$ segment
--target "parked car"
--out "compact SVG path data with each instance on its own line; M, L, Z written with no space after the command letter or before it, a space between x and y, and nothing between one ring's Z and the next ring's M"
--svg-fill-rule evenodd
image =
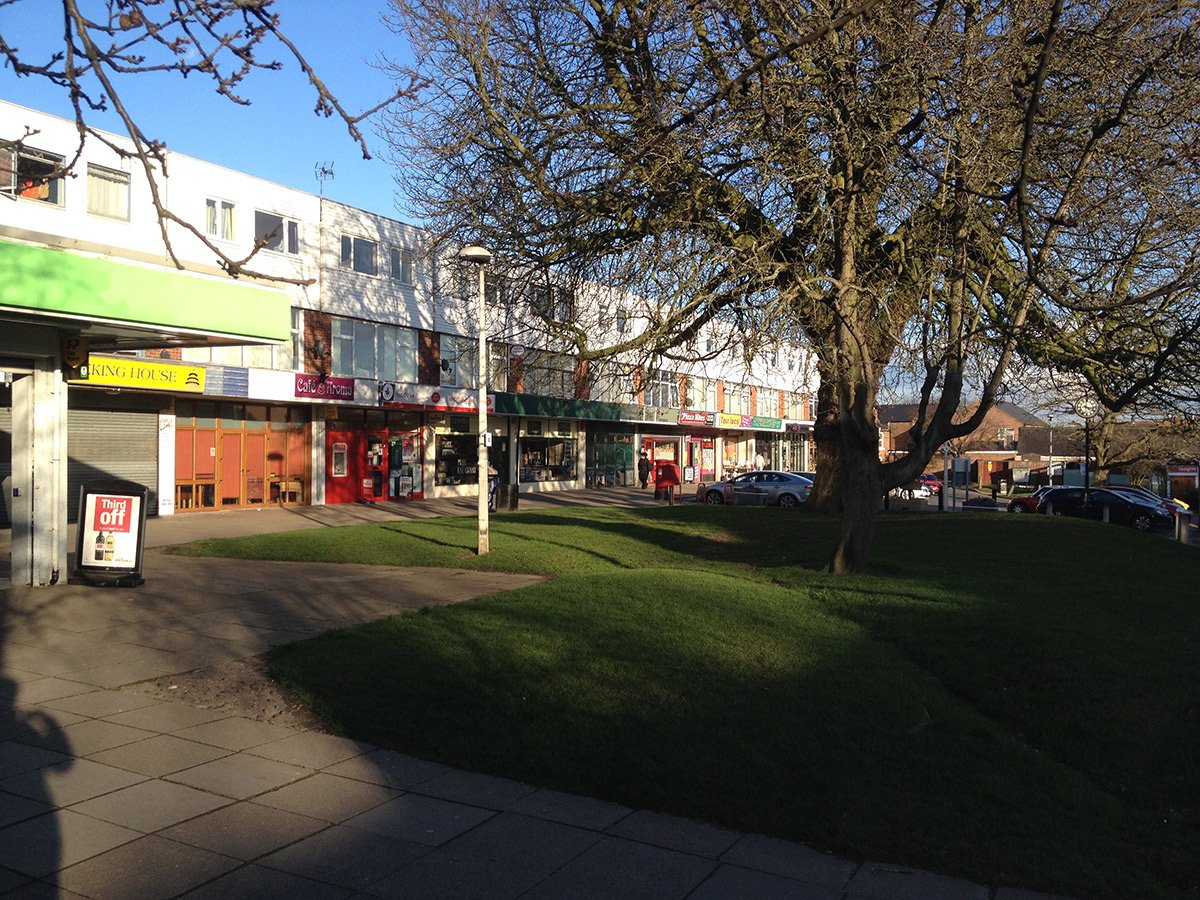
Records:
M892 496L904 499L927 499L932 496L932 492L930 488L918 480L906 485L891 489Z
M725 491L727 486L732 490L735 503L763 503L785 507L794 507L808 500L813 483L810 479L794 473L775 471L760 470L746 473L708 486L703 501L709 504L722 504L726 502Z
M1039 503L1037 512L1102 520L1106 509L1111 523L1128 525L1140 531L1146 531L1156 527L1167 528L1173 527L1174 521L1173 517L1156 504L1144 503L1127 494L1123 494L1106 488L1094 488L1088 491L1081 487L1056 487L1044 493Z
M927 472L920 475L917 480L928 488L932 494L936 496L941 495L944 486L942 480L936 474Z
M1180 505L1175 501L1163 497L1145 488L1131 485L1118 485L1106 484L1105 488L1122 494L1141 499L1146 502L1156 504L1168 513L1173 514L1180 509Z
M1039 503L1041 499L1046 493L1052 489L1050 486L1039 486L1032 494L1014 497L1010 499L1006 507L1008 512L1019 513L1036 512Z

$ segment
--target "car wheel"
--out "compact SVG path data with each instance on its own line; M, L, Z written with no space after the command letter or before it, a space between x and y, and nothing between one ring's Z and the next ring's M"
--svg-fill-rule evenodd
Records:
M784 493L779 498L778 503L780 507L789 508L796 507L799 503L798 499L793 494Z
M1152 520L1149 515L1142 513L1138 513L1133 516L1130 524L1137 530L1142 531L1148 531L1152 526Z
M1017 505L1012 506L1009 511L1015 513L1023 513L1027 510L1020 504L1015 504Z
M720 505L724 504L724 497L721 491L715 490L711 490L706 493L705 499L706 503L712 505Z

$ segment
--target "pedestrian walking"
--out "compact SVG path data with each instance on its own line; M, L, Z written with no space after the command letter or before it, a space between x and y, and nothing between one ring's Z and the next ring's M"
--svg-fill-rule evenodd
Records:
M647 486L651 469L651 464L645 451L642 451L637 468L640 485L641 489L645 489Z

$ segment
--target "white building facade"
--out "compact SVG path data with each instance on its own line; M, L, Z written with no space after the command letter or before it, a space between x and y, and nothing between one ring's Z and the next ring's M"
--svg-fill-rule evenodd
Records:
M431 257L428 236L414 226L175 153L156 181L164 206L202 232L227 255L272 278L231 278L217 266L214 252L184 228L170 224L171 248L182 270L167 255L141 164L90 141L71 177L53 177L54 166L73 157L78 139L73 122L0 102L0 417L1 526L13 527L13 583L52 584L66 566L66 531L82 485L95 478L119 478L147 486L152 514L165 515L288 504L403 502L476 493L477 487L478 319L473 279L461 277L455 260ZM567 320L589 301L570 294L507 291L498 281L489 284L487 309L490 463L516 493L635 485L638 451L678 463L687 482L707 481L754 466L811 470L812 382L806 352L788 346L746 362L735 351L689 366L630 369L609 378L543 339L538 347L525 324L531 304ZM628 327L617 303L605 319L616 331Z

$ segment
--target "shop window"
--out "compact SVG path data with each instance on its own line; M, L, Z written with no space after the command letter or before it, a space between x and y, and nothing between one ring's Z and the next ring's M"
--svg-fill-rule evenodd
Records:
M265 249L275 252L296 255L300 253L300 233L298 221L281 215L260 210L255 210L255 241Z
M576 440L572 438L550 437L525 437L521 443L521 462L518 479L523 483L529 482L571 480L576 479L577 461Z
M452 486L478 483L478 439L476 435L451 434L437 436L436 447L435 484L445 486Z
M206 234L217 239L228 241L235 241L235 204L231 201L209 198L206 201Z
M61 174L61 168L64 162L64 157L29 147L4 143L0 148L0 190L9 195L38 201L61 207L64 202L64 180Z
M377 274L376 256L377 252L377 243L368 239L344 235L341 238L341 266L363 274L372 275Z
M130 217L130 174L89 164L87 172L87 190L88 210L90 214L123 221L128 221Z

